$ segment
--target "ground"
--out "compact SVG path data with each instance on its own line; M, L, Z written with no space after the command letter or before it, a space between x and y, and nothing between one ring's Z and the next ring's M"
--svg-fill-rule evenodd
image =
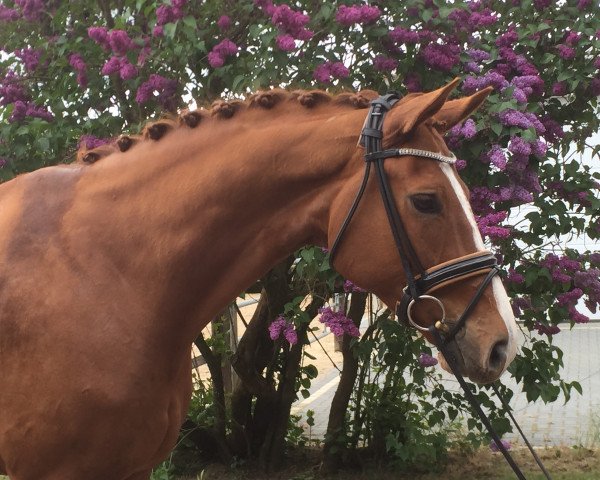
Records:
M319 474L318 453L309 451L296 454L288 466L281 472L274 474L263 474L249 466L230 468L218 465L210 465L196 476L178 478L177 480L346 480L438 480L442 478L446 480L514 480L515 476L499 453L493 453L487 448L483 448L471 454L457 453L451 455L447 467L441 472L420 474L413 471L405 472L382 470L372 467L367 467L362 471L344 471L335 475L323 476ZM536 450L554 480L600 480L600 450L577 447L553 447ZM512 452L517 462L524 470L527 480L540 480L544 478L528 451L521 449Z

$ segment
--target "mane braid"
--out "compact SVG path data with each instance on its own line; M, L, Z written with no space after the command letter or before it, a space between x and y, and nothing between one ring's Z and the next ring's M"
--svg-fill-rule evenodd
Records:
M222 100L216 100L208 109L202 108L194 110L184 110L176 117L167 117L146 123L139 135L122 134L110 143L91 149L81 146L76 155L76 162L90 165L107 156L117 152L126 152L142 141L158 141L172 130L176 128L195 128L209 116L225 119L231 118L239 111L247 108L269 110L287 101L297 102L301 107L312 109L330 103L357 109L367 109L372 99L377 98L378 93L372 90L364 90L356 92L342 92L334 95L322 90L296 90L290 91L278 88L269 90L259 91L250 95L245 101L237 100L228 101Z

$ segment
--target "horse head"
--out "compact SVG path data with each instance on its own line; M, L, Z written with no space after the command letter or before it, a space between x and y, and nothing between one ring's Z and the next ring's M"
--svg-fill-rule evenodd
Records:
M481 105L489 93L487 89L470 96L452 100L447 98L458 82L454 81L433 92L410 95L400 100L393 96L376 100L366 120L361 142L351 163L355 165L364 158L367 171L357 168L332 205L329 232L329 243L336 269L357 284L375 293L390 307L396 306L398 317L422 331L427 338L435 343L445 342L463 374L479 383L493 382L502 374L516 355L516 324L507 295L497 274L496 259L485 247L468 200L469 193L454 167L455 158L448 149L442 137L444 133L464 120ZM442 367L449 369L447 362L442 358Z

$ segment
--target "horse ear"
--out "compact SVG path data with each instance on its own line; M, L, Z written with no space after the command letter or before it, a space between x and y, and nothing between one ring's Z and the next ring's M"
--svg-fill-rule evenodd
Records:
M388 113L384 127L384 135L386 146L397 143L399 138L409 133L421 123L430 118L442 108L448 97L460 81L459 77L455 79L443 87L431 92L409 96Z
M470 116L484 101L493 89L493 87L488 87L470 96L446 102L438 112L434 116L435 121L434 126L442 134L446 132Z

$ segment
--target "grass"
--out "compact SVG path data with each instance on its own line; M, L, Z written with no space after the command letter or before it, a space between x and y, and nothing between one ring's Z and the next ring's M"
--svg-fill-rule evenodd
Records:
M196 476L179 478L174 480L374 480L438 480L442 478L446 480L515 480L515 475L500 454L490 452L488 448L478 450L472 454L455 454L450 456L448 463L443 472L429 473L401 472L366 467L361 471L343 471L337 474L324 476L318 473L318 456L307 455L295 459L286 469L276 474L263 474L250 467L233 469L222 466L212 465ZM559 448L538 449L537 452L554 480L600 480L600 450L577 447L573 448ZM545 480L528 451L519 449L512 452L517 462L528 480Z
M284 470L275 474L263 474L248 465L234 469L219 465L210 465L196 476L175 478L171 476L170 480L322 480L402 480L466 480L514 480L514 475L500 454L491 453L488 449L480 449L471 454L452 454L444 471L426 474L411 472L403 472L364 467L362 471L344 471L334 475L323 476L318 473L319 459L317 452L304 452L294 457ZM565 447L538 449L538 453L554 480L600 480L600 450L577 447L569 448ZM543 480L544 478L527 451L519 449L513 451L516 461L523 469L528 480ZM9 480L7 476L0 476L0 480Z

